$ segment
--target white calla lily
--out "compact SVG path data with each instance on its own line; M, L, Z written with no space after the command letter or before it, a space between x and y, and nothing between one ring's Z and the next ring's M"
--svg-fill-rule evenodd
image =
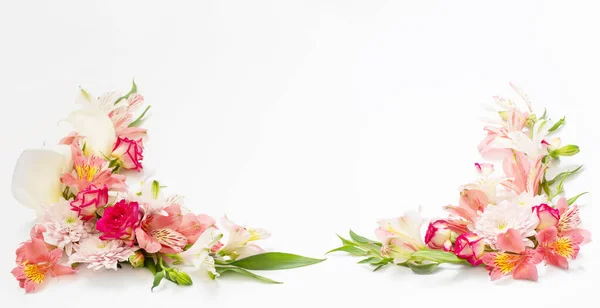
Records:
M53 149L33 149L24 151L18 159L13 174L11 188L14 198L20 203L28 207L37 210L39 214L45 205L49 205L58 202L62 194L61 187L61 176L71 168L72 163L70 150L68 146L59 146Z
M116 139L116 134L114 126L110 118L105 112L98 108L94 109L84 109L72 112L67 118L66 121L72 124L76 132L80 135L85 137L86 142L86 146L91 148L95 155L102 157L103 156L109 156L114 146Z

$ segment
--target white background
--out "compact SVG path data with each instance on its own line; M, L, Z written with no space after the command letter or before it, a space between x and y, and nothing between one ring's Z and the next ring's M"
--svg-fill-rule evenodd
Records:
M585 246L569 272L540 266L539 283L508 280L491 283L485 269L443 269L431 276L418 276L400 267L375 273L343 254L330 256L326 262L307 268L263 274L286 283L282 285L267 285L229 275L218 282L196 281L195 287L179 288L167 282L151 293L151 275L143 270L92 274L85 270L74 276L54 280L35 294L25 296L10 273L14 263L14 248L28 237L34 214L16 203L10 193L10 179L15 161L22 149L58 142L57 121L70 112L79 85L96 94L116 89L126 92L133 77L152 109L145 163L174 192L185 194L190 209L219 217L225 213L238 223L269 229L274 236L262 244L265 248L317 257L338 245L335 233L346 234L349 227L371 237L377 219L396 216L421 205L428 217L441 217L441 206L457 202L459 186L474 179L472 164L478 160L477 144L483 136L481 117L494 94L510 94L509 80L524 87L540 111L545 106L555 120L566 114L568 124L562 132L563 142L580 144L582 151L572 163L586 163L586 171L566 187L569 196L584 191L596 191L600 139L596 113L600 80L599 11L596 1L374 1L303 1L2 1L0 8L0 75L1 127L0 200L2 208L0 268L1 298L9 306L153 307L160 306L269 307L387 307L458 305L463 307L588 306L598 298L598 260L593 245ZM584 226L593 230L592 193L581 198Z

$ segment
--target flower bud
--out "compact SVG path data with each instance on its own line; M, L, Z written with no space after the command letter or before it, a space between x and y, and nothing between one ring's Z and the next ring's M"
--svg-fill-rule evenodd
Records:
M145 258L144 253L138 250L139 251L137 251L129 257L129 263L134 267L143 267L144 265Z
M576 154L580 151L579 147L575 145L567 145L560 148L553 150L550 152L550 156L556 158L559 156L572 156Z
M452 245L451 240L452 231L448 227L448 223L444 220L437 220L437 221L430 223L425 237L425 242L429 248L436 249L440 249L449 250Z
M560 215L559 210L551 207L546 204L541 204L534 207L533 206L532 211L537 214L538 220L539 218L539 223L536 229L540 230L544 229L548 227L557 226L560 219Z
M484 239L480 237L473 233L464 233L457 237L454 248L454 253L459 257L465 259L474 266L478 265L482 263L481 258L484 254L485 244Z

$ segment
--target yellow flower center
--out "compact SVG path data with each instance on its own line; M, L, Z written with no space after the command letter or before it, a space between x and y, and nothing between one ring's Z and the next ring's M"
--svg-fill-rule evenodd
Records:
M46 266L41 266L37 264L28 264L25 261L24 266L24 272L27 279L39 284L44 280L48 267Z
M574 252L573 244L572 243L570 239L566 237L560 237L562 238L558 238L555 242L551 244L551 248L558 254L566 258L573 258Z
M494 259L494 261L495 267L501 270L503 274L507 274L511 272L516 266L519 259L519 256L505 253L502 253L497 255Z
M98 170L98 168L96 167L92 167L88 165L79 165L74 167L80 180L86 179L88 181L92 181Z

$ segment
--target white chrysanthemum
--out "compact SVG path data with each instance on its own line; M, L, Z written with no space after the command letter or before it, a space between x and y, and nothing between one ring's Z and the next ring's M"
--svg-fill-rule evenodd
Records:
M78 216L78 213L72 210L68 201L63 199L55 204L47 207L44 226L47 230L43 233L44 241L59 248L64 249L67 255L71 255L73 248L73 244L78 242L83 239L89 237L90 229L90 225L81 220Z
M70 256L69 261L71 263L83 263L88 264L88 268L95 270L99 270L104 268L117 270L117 266L118 262L127 261L129 257L139 248L135 247L129 247L123 244L123 242L119 240L101 240L98 235L87 238L80 243L75 248L76 252Z
M523 207L526 207L531 208L535 206L537 206L543 203L548 203L547 196L543 194L534 196L532 192L528 192L526 191L517 196L513 196L512 201Z
M523 239L524 243L528 246L532 246L534 244L527 238L536 234L535 229L539 221L537 215L533 213L530 206L520 206L519 204L505 200L496 205L490 205L486 208L484 213L476 220L473 232L484 238L488 244L495 247L498 235L504 233L511 228L517 231Z

